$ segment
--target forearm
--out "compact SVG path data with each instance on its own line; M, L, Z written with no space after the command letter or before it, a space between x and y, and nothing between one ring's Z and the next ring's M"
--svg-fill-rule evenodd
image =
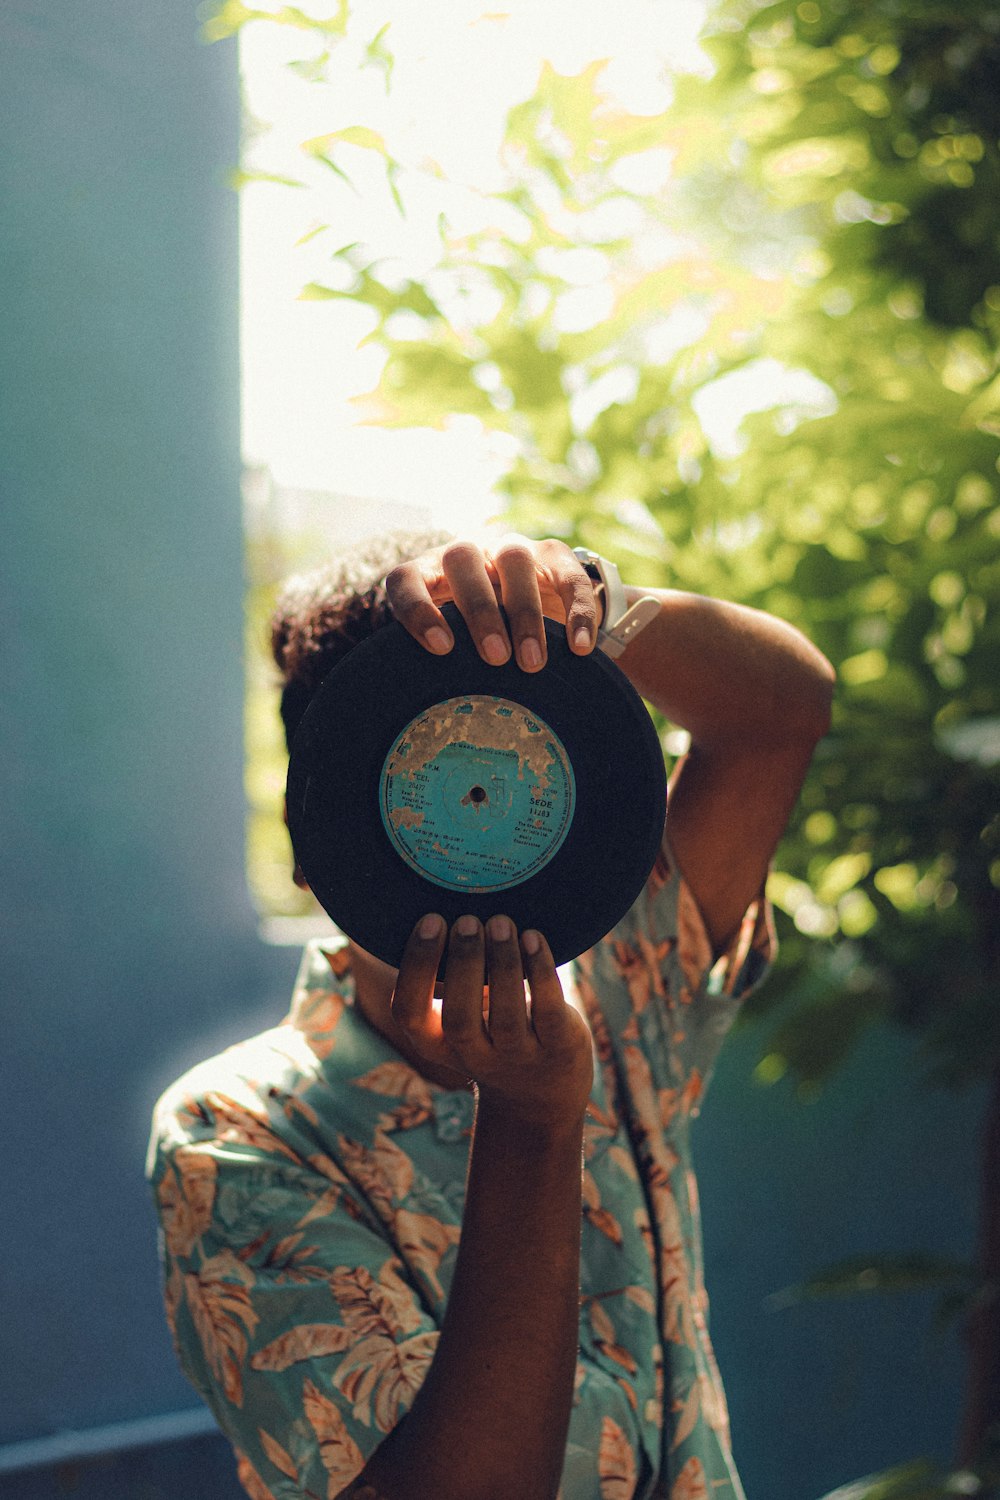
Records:
M711 598L670 590L626 588L629 605L644 594L653 594L661 603L660 614L636 637L617 662L639 692L672 722L689 730L694 741L703 746L723 744L737 735L743 743L785 739L791 734L816 741L827 729L834 672L824 656L793 626L757 610Z
M562 1471L578 1347L582 1150L582 1118L554 1131L518 1125L487 1099L479 1100L461 1239L448 1305L435 1358L410 1413L377 1450L356 1483L343 1494L376 1500L553 1500Z

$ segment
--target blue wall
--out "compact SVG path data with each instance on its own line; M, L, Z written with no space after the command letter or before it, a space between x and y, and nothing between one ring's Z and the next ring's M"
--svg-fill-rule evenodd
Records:
M295 955L260 946L243 874L241 532L239 493L237 203L224 181L237 156L239 109L235 45L202 46L192 2L6 0L0 15L0 507L3 769L0 791L3 974L2 1325L0 1443L195 1405L174 1363L159 1304L153 1226L141 1168L153 1095L197 1055L281 1012Z
M923 1063L912 1041L889 1027L873 1029L850 1059L809 1103L798 1099L789 1080L764 1088L751 1079L767 1027L758 1021L730 1033L693 1139L703 1214L712 1335L728 1395L735 1453L749 1500L810 1500L863 1475L925 1455L947 1464L954 1458L965 1375L958 1332L933 1333L936 1293L875 1295L775 1306L773 1295L845 1258L925 1252L969 1261L974 1241L979 1133L985 1102L983 1090L957 1095L928 1089L921 1080Z
M239 116L235 47L200 45L190 0L88 0L86 6L7 0L0 14L0 302L0 629L2 640L3 1091L0 1445L194 1408L196 1400L176 1370L160 1308L153 1221L141 1173L150 1107L158 1091L188 1063L278 1017L286 1002L296 955L260 945L244 884L236 201L223 182L236 157ZM973 1171L955 1179L954 1162L970 1161L979 1100L930 1099L914 1087L910 1054L899 1039L877 1034L812 1106L748 1083L759 1039L748 1031L730 1039L697 1133L716 1344L731 1397L735 1442L751 1500L807 1500L863 1471L925 1451L948 1452L960 1394L955 1342L927 1348L927 1307L916 1298L768 1310L767 1295L839 1256L870 1249L969 1250ZM231 1467L217 1442L192 1439L183 1450L150 1450L52 1473L0 1474L0 1495L24 1500L55 1494L222 1500Z

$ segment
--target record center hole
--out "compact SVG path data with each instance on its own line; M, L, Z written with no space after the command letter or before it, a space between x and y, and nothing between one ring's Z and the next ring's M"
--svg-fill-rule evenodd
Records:
M479 785L475 785L470 789L469 796L473 803L479 804L487 799L487 794L484 788Z

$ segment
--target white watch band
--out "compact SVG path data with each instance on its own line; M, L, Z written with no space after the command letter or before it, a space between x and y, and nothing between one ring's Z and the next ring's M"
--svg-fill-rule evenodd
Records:
M604 614L598 633L598 647L613 659L619 657L633 638L659 613L660 603L653 595L643 596L629 608L619 570L615 564L586 548L575 548L574 553L597 586L596 591L603 600Z
M603 603L603 618L600 623L600 628L609 632L627 609L624 588L617 566L590 550L582 547L574 549L574 553L596 585L596 590Z

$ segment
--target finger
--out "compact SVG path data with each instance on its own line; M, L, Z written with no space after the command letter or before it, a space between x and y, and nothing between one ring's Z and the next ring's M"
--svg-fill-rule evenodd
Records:
M517 660L522 669L529 672L537 671L545 664L547 653L542 606L534 547L526 538L513 535L504 539L491 555L500 581L502 601L507 618Z
M530 1036L531 1032L528 1016L522 964L514 926L506 916L499 915L490 918L486 928L486 944L489 1004L488 1031L494 1047L502 1049L521 1046Z
M485 556L481 548L473 543L459 541L446 547L442 555L442 565L454 599L468 627L480 656L491 665L501 665L510 659L510 643L495 591L488 574Z
M418 922L408 940L400 966L391 1003L392 1016L421 1050L441 1050L442 1040L440 1020L432 1004L435 981L446 936L446 926L442 917L435 913L428 913Z
M397 564L386 576L385 585L387 599L394 616L419 643L436 654L445 654L452 649L454 638L445 618L432 598L427 579L419 562L414 559Z
M541 1046L554 1045L565 1036L568 1006L564 998L561 985L548 943L542 935L531 928L520 934L524 968L531 996L531 1025Z
M594 648L601 614L594 582L587 573L571 549L562 542L539 543L539 558L560 598L565 612L567 639L573 652L577 654L587 654Z
M441 1013L442 1032L448 1044L458 1056L472 1062L476 1054L489 1047L489 1038L483 1019L484 944L482 925L474 916L462 916L455 922L449 935Z

